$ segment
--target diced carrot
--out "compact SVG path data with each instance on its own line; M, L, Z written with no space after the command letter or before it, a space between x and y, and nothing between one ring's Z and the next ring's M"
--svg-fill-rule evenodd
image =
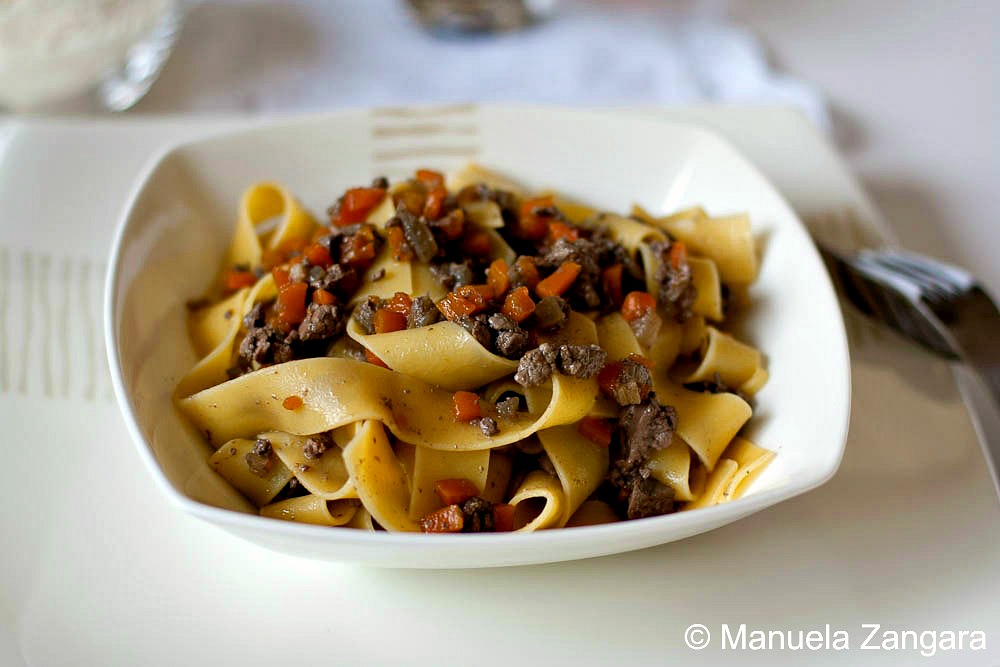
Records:
M604 269L601 275L601 281L604 294L615 307L619 307L623 301L622 288L623 265L619 264L615 264Z
M407 318L399 313L387 308L381 308L375 312L373 319L374 328L376 334L389 333L406 329L407 322Z
M470 315L476 312L476 305L452 292L447 295L436 304L438 309L446 319L453 321L458 319L466 315Z
M553 206L553 200L551 196L547 196L526 200L522 202L517 226L514 231L516 236L529 240L542 240L548 232L548 223L552 218L548 216L539 214L539 209L545 209Z
M507 294L502 310L502 313L519 323L523 321L533 313L535 309L535 304L529 294L528 289L524 286L520 286Z
M540 277L534 261L531 257L522 255L517 258L511 270L511 276L515 273L519 274L520 280L527 286L529 290L534 291L540 281ZM512 278L511 282L515 282Z
M461 509L458 505L450 505L425 515L420 520L420 526L423 533L446 533L461 532L464 527L464 515Z
M610 395L613 393L621 370L621 363L616 361L608 363L602 368L597 377L597 381L600 388L605 394Z
M312 297L313 302L319 305L331 305L336 302L336 296L322 288L314 290Z
M506 261L502 258L498 258L491 263L487 270L487 281L493 292L494 296L499 297L506 293L509 287L510 283L508 275L509 267Z
M292 395L287 397L283 400L282 405L285 409L292 411L299 409L303 404L302 398L296 395Z
M388 365L376 355L369 350L365 348L365 354L366 360L370 363L388 369Z
M256 282L257 278L252 272L240 270L231 270L225 273L223 282L225 290L229 292L233 292L245 287L252 287Z
M266 268L271 268L287 261L291 258L300 255L310 242L304 238L294 237L284 240L281 244L275 248L267 249L262 253L262 265Z
M476 306L475 312L479 312L486 309L490 304L495 295L493 289L488 285L463 285L454 290L455 294Z
M288 269L281 267L274 267L271 271L276 287L281 288L288 284L290 281L290 274Z
M494 503L491 508L493 517L494 529L495 532L510 532L514 530L514 520L515 508L513 505L505 503Z
M579 239L580 235L579 229L565 223L558 221L553 221L548 223L548 238L550 242L554 242L560 239L566 239L570 241L575 241Z
M681 266L687 262L687 253L685 243L678 241L674 241L671 245L669 251L669 261L672 268L676 270L681 268Z
M634 353L630 353L627 358L634 362L642 365L649 369L653 369L654 365L653 361L646 357L642 355Z
M387 238L391 254L394 260L399 261L411 261L415 258L412 248L406 243L403 229L398 226L388 227L387 234Z
M308 285L304 283L290 282L279 289L277 310L279 319L284 325L289 327L299 324L306 316L306 297Z
M266 249L262 251L261 262L261 267L266 270L269 270L278 265L284 262L285 258L281 252L275 249Z
M412 298L406 293L397 291L388 301L385 307L401 315L405 318L409 317L412 304Z
M444 505L450 505L461 504L473 497L479 495L479 490L473 482L467 479L446 479L438 480L434 485L434 491Z
M397 208L401 204L411 213L416 216L421 215L424 209L426 200L426 193L425 189L421 184L403 190L394 196Z
M479 396L473 392L463 391L458 391L453 394L454 421L465 422L480 418L482 415L479 403Z
M458 208L448 213L443 220L443 222L438 222L437 226L448 240L454 240L460 238L463 232L465 223L465 216L464 212L461 208Z
M535 290L537 295L541 297L556 296L563 294L572 284L580 273L581 266L574 262L568 261L559 266L556 270L546 278L540 281Z
M415 174L416 179L430 188L436 188L444 186L444 178L443 174L437 171L426 169L418 169Z
M612 437L612 426L610 422L604 419L592 417L585 417L577 423L577 431L584 437L588 439L598 446L605 447L610 445Z
M438 186L431 189L426 198L423 211L423 215L429 220L436 220L440 217L442 208L444 201L447 196L447 191L444 187Z
M648 292L638 291L632 291L625 298L620 312L626 321L631 322L641 317L646 313L656 308L656 300L654 296Z
M309 263L316 266L329 267L333 262L328 248L318 243L313 243L305 249L304 254Z
M484 256L490 254L492 247L492 242L489 233L483 229L474 229L462 240L461 247L464 252L476 256Z
M371 210L381 203L386 195L386 190L379 188L360 187L347 190L343 197L331 223L338 226L343 226L364 221Z

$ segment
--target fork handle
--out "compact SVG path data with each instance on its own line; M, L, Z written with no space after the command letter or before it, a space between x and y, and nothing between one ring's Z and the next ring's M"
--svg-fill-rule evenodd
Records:
M997 387L1000 382L1000 370L993 368L984 373L981 369L975 369L967 364L956 363L951 365L960 392L969 411L982 448L993 484L998 497L1000 497L1000 437L1000 394Z

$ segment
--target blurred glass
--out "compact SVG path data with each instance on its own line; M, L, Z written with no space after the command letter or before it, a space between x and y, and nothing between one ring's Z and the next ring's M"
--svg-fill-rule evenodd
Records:
M102 109L120 111L130 108L149 90L169 55L181 26L183 10L182 0L1 0L0 5L0 107L17 112L35 112Z
M556 0L406 0L421 23L431 31L444 34L463 33L488 33L515 30L525 27L547 16L553 9Z

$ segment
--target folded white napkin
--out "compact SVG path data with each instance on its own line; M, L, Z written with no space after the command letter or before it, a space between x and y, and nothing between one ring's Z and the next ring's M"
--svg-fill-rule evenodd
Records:
M808 85L772 71L760 44L749 32L726 21L724 6L707 4L688 11L641 2L560 2L548 19L526 30L496 35L437 37L422 29L401 0L334 1L289 0L273 3L207 2L193 10L163 80L143 106L169 109L171 90L184 96L181 108L203 110L300 110L350 106L467 101L528 102L573 105L675 104L711 101L788 103L799 106L824 127L827 115L822 97Z

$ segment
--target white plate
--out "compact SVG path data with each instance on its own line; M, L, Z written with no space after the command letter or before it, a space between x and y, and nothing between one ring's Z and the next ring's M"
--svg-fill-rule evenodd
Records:
M805 229L767 180L724 140L702 129L667 122L562 110L481 106L462 116L468 131L445 137L406 134L420 110L353 111L265 126L177 146L160 156L140 179L120 226L108 275L106 313L107 345L115 391L129 428L160 490L179 508L251 540L296 555L398 567L470 567L552 562L620 552L668 542L716 528L822 484L834 474L842 457L850 407L849 359L842 320L830 283ZM550 186L602 208L624 211L635 200L656 213L700 203L711 213L748 211L764 251L761 275L752 292L754 303L743 332L767 354L771 380L759 396L749 436L779 455L744 498L723 506L619 524L529 534L429 536L339 530L264 519L241 511L245 505L207 465L208 448L174 410L170 398L174 385L195 360L184 335L185 301L200 293L211 279L232 230L238 196L248 183L264 178L283 181L313 210L322 211L341 190L387 170L391 177L419 165L448 169L471 157L536 187Z

